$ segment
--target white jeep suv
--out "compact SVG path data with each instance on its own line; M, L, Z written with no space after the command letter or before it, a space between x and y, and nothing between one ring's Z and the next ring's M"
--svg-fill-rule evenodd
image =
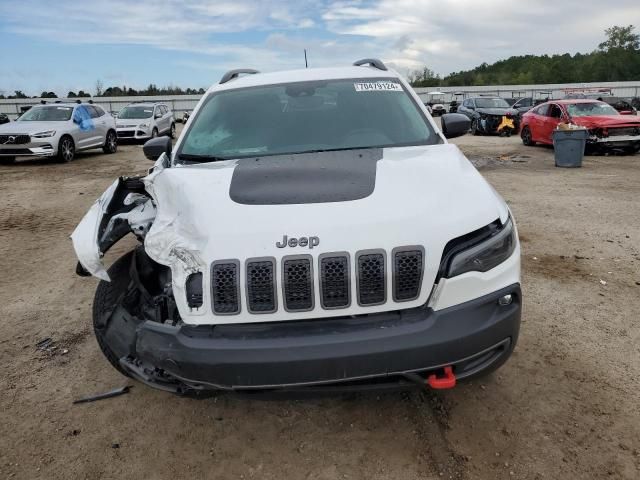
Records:
M121 372L157 388L196 396L217 390L327 389L332 390L416 385L450 389L459 380L490 372L509 358L518 338L521 308L520 251L515 222L504 201L457 148L445 139L467 133L470 121L461 114L444 114L441 132L407 82L377 59L365 59L347 67L260 74L253 70L230 71L203 96L174 149L168 137L147 141L143 152L156 163L147 176L117 179L99 198L72 234L80 274L101 278L95 297L92 323L103 354ZM102 264L103 253L128 233L133 233L141 244L106 270Z
M117 149L117 140L114 118L97 104L55 103L33 106L15 121L0 125L0 163L5 164L13 163L17 157L54 157L61 162L71 162L75 157L76 152L94 148L102 148L105 153L115 153Z
M169 107L163 103L136 102L130 104L125 107L118 113L116 123L118 137L124 139L144 140L162 135L167 135L171 138L175 138L176 128L173 113Z

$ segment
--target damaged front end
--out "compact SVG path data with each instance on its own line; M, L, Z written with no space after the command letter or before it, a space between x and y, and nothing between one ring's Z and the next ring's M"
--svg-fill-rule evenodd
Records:
M497 134L501 136L510 136L514 133L518 133L518 121L515 116L509 113L504 115L497 115L480 113L479 123L480 129L483 133L490 134Z
M147 177L121 177L112 184L92 206L75 229L71 237L78 260L75 273L82 276L95 276L101 280L96 291L93 309L93 323L97 341L104 354L113 366L122 373L157 388L181 394L198 394L197 389L190 388L179 381L165 374L162 369L142 364L137 355L137 339L142 326L147 322L162 325L176 326L182 322L175 300L171 264L178 261L187 276L185 291L189 308L196 309L202 305L202 275L192 252L175 244L168 246L167 265L160 264L150 257L142 244L118 260L107 271L101 260L111 247L131 232L141 243L145 241L156 218L156 206L152 194L152 174Z
M640 126L636 124L596 127L589 128L589 137L587 140L587 150L593 153L618 152L633 154L640 151Z
M78 260L77 273L83 276L93 275L105 281L111 281L102 262L102 257L112 246L129 233L133 233L141 242L150 229L156 214L156 209L151 197L147 192L141 177L119 177L102 195L92 206L76 228L71 237Z

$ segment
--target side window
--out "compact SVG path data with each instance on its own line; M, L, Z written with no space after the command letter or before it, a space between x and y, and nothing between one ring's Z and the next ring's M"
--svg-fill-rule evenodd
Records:
M92 119L93 118L97 118L100 116L98 112L94 106L90 105L86 105L85 107Z
M548 109L549 105L545 104L543 104L535 109L534 111L537 115L546 116Z
M465 99L463 102L463 106L466 107L472 106L471 105L471 101L469 99Z
M547 115L547 116L558 119L562 117L562 111L558 105L554 104L552 104L549 109Z
M96 105L95 105L92 107L96 110L99 117L103 116L105 114L104 110L100 107Z
M528 107L532 106L532 100L529 98L525 98L521 100L519 106L522 107Z

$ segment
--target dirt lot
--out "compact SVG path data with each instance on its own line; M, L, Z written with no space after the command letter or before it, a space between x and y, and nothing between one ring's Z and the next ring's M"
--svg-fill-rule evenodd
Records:
M465 137L456 141L510 205L518 220L523 249L523 285L525 304L520 341L512 359L494 375L479 383L465 384L444 393L419 392L271 401L228 395L202 401L179 398L126 380L104 360L90 331L90 310L96 281L74 275L75 260L68 236L93 201L118 175L140 173L150 166L138 145L122 146L117 155L85 154L67 166L34 160L0 168L0 361L0 478L92 479L123 478L395 479L440 478L467 479L639 479L640 471L640 157L588 157L582 169L555 169L551 149L523 147L517 138ZM135 385L129 395L85 405L71 405L73 399L127 384ZM35 343L50 336L58 349L48 352L37 351ZM131 244L122 243L109 256L109 262L125 252Z

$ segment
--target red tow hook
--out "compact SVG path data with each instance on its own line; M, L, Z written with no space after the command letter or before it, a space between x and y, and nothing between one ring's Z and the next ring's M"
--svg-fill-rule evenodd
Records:
M456 383L456 378L454 374L451 366L445 366L444 369L444 377L439 378L434 374L429 375L426 382L431 388L436 389L449 389L455 387Z

